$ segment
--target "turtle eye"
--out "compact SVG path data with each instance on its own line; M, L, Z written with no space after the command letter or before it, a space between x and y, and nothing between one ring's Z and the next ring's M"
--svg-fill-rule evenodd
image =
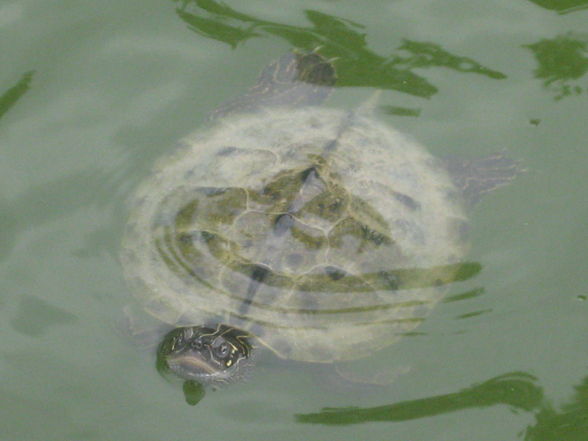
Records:
M223 342L217 348L216 346L215 352L217 356L221 358L225 358L229 353L230 349L229 345L227 343Z

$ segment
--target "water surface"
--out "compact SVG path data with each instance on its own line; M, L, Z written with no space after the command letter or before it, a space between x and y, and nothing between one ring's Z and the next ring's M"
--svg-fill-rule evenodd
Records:
M588 163L588 13L586 0L398 1L303 1L229 0L89 2L5 0L0 3L0 333L0 423L2 440L93 440L230 439L288 439L588 440L588 407L587 280L588 204L585 192ZM503 150L528 170L511 185L486 197L472 210L472 248L468 259L481 265L481 273L457 285L423 325L386 354L382 364L403 372L392 385L380 388L327 385L309 369L262 363L249 381L207 395L197 407L187 405L179 388L158 377L151 352L134 348L116 326L129 299L118 261L119 243L126 216L125 201L158 157L171 151L177 140L197 128L216 105L239 94L254 82L260 68L293 47L320 51L335 59L339 81L328 105L345 108L356 106L376 88L384 91L378 111L384 121L414 136L438 156L479 157Z

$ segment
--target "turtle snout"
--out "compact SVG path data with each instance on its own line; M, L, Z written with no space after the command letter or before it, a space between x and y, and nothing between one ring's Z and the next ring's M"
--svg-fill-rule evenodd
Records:
M158 352L158 365L163 367L165 372L170 372L185 380L194 380L202 384L214 384L231 382L243 376L243 372L247 366L251 366L251 347L242 334L235 329L220 324L216 329L203 327L178 328L168 333L160 345Z

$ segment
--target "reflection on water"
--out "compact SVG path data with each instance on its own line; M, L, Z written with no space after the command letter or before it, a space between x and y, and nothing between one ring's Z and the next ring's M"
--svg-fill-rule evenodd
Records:
M575 387L575 392L570 401L561 406L560 410L555 409L544 394L535 377L522 371L504 374L454 393L401 402L395 404L364 408L355 407L325 408L318 413L300 414L294 416L297 422L306 424L345 425L373 422L397 422L429 417L472 408L480 408L495 405L507 405L514 411L534 412L536 422L524 430L524 441L585 441L588 437L588 377L584 378L580 384Z
M579 385L575 386L575 392L570 401L562 405L559 411L554 408L549 402L544 402L535 416L536 423L527 428L525 435L525 441L585 441L588 437L588 376L586 376Z
M443 67L463 73L474 73L486 76L495 79L505 79L506 75L498 71L486 67L468 57L455 55L444 49L439 44L428 42L419 42L404 39L403 42L392 55L393 64L411 69L416 68L439 67Z
M578 82L588 71L588 35L572 33L571 32L548 39L543 39L538 42L524 46L533 52L538 65L534 72L536 78L542 80L544 87L555 94L556 100L571 96L577 96L587 93L586 86Z
M35 71L30 71L23 74L18 82L13 86L4 92L0 97L0 118L11 108L15 105L20 98L29 90L31 81Z
M476 384L458 392L426 398L408 401L387 405L365 408L354 407L336 408L326 408L317 413L296 415L296 420L301 423L336 425L344 425L378 421L382 422L403 421L434 416L470 408L479 408L499 404L506 404L515 409L529 411L538 407L543 397L542 389L536 384L536 378L529 374L522 372L513 372L490 379L480 384Z
M359 86L399 90L416 96L429 97L438 90L424 78L405 69L399 69L392 65L389 60L367 49L365 35L363 26L351 21L329 16L315 11L304 11L312 26L301 27L263 20L242 13L212 0L197 0L193 2L185 1L177 10L178 16L189 25L190 29L203 36L235 46L261 34L277 36L287 41L293 47L310 51L320 46L322 54L329 58L337 58L337 68L339 75L338 87Z
M528 0L533 3L543 8L555 11L561 14L565 14L582 10L588 8L588 0Z
M421 110L417 108L410 108L398 106L386 105L382 105L381 108L382 112L390 115L401 116L406 116L417 117L421 115Z
M293 47L310 51L320 46L320 52L327 57L335 59L339 78L337 87L369 87L386 90L392 89L420 97L429 97L437 92L437 88L427 79L413 72L414 68L443 67L462 72L475 73L494 79L504 79L507 75L482 65L471 58L453 54L434 43L406 40L394 51L388 55L380 55L368 48L366 39L365 26L353 21L328 15L318 11L306 10L305 14L311 25L306 27L289 25L260 19L240 12L214 0L179 0L180 5L177 9L178 16L187 23L190 29L198 34L230 45L234 47L254 37L269 35L284 39ZM419 111L411 110L409 114Z

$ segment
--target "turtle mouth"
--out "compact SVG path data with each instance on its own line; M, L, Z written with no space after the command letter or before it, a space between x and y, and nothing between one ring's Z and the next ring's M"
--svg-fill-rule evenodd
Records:
M203 380L220 375L220 369L204 357L203 357L201 353L191 351L176 355L168 356L166 360L168 367L177 375L184 379Z

